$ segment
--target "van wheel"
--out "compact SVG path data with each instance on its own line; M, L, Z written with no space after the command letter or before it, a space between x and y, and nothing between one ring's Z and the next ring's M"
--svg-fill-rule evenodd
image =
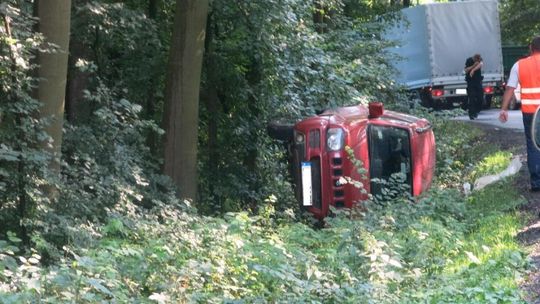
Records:
M286 123L279 121L273 121L267 124L267 132L270 137L277 140L286 141L291 141L293 140L294 128L294 124L292 123Z

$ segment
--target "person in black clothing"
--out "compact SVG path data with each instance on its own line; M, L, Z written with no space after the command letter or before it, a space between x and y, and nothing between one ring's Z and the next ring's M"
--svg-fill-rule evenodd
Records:
M471 120L477 118L482 106L484 96L483 95L483 91L482 82L483 78L481 70L483 64L481 56L479 54L475 54L474 56L467 59L465 65L465 72L466 74L465 79L467 83L468 108L469 116Z

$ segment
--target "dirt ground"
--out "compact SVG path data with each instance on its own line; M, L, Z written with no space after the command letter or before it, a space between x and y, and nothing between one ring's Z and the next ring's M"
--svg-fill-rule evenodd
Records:
M524 216L531 217L526 226L519 231L517 236L518 240L530 250L529 255L534 267L521 286L528 296L527 299L528 303L540 304L540 192L529 192L529 179L526 161L526 156L525 137L523 133L515 130L497 128L472 122L477 126L486 131L486 141L495 144L505 150L511 150L515 155L519 155L522 160L523 165L514 182L515 186L528 202L520 208L524 212Z

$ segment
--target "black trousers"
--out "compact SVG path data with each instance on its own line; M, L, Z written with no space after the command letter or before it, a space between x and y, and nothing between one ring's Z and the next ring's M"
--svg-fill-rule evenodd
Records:
M527 149L527 162L530 175L530 182L532 188L540 188L540 152L535 147L532 139L531 128L532 123L534 115L532 114L523 113L523 122L526 139Z
M477 116L481 109L483 102L483 89L481 88L476 88L472 87L474 88L467 88L468 102L468 109L469 117L474 118Z

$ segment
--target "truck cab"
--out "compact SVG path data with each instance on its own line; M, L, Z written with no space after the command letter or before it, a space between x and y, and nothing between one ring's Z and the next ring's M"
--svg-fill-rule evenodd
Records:
M435 166L435 142L430 123L425 119L392 111L385 111L382 103L370 103L369 106L359 105L328 110L319 115L305 119L295 124L291 142L292 152L292 167L296 198L301 207L312 213L316 218L321 219L328 215L330 206L350 208L355 204L368 198L368 193L380 194L383 186L374 179L388 180L393 173L402 173L405 177L404 182L408 184L411 195L418 195L430 188ZM356 159L361 161L366 171L364 177L360 175L347 154L345 147L350 147ZM349 177L362 183L365 192L348 183L342 183L344 177Z

